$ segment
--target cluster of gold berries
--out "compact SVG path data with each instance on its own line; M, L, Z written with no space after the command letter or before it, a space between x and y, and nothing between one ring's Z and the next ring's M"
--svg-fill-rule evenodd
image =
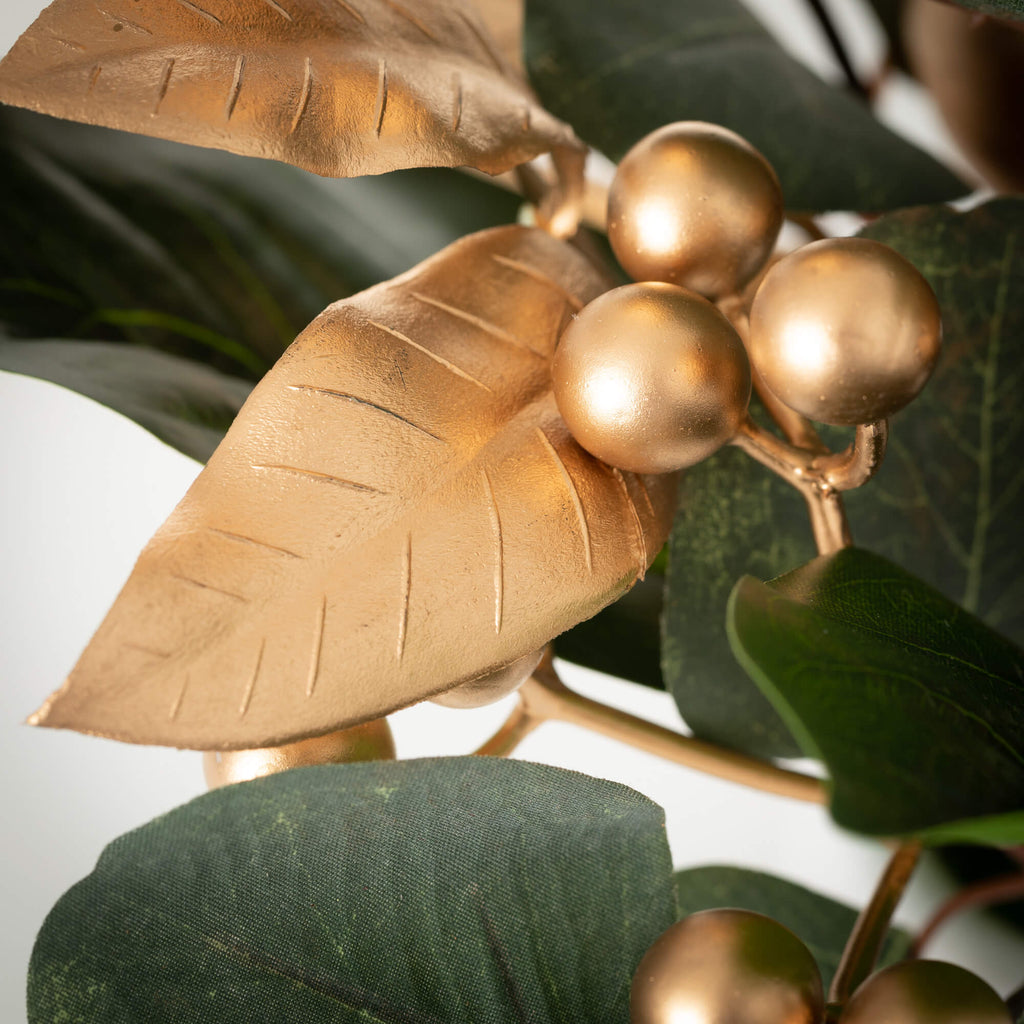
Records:
M827 239L804 246L775 263L759 282L750 312L747 346L715 303L740 294L766 266L783 222L783 197L777 177L764 157L740 137L725 128L697 122L670 124L644 138L622 159L609 193L608 235L619 262L638 283L609 291L583 309L563 333L552 366L555 402L577 441L598 458L621 469L645 473L666 473L698 463L735 437L746 419L751 390L751 363L780 402L812 420L852 426L885 418L908 403L923 387L937 359L941 329L936 297L916 268L888 247L866 239Z
M821 1024L827 1017L821 974L807 946L784 926L762 915L737 908L704 911L685 918L662 934L639 963L631 991L631 1024ZM1001 998L978 976L953 964L924 960L908 960L881 970L864 981L832 1018L839 1024L1011 1024L1011 1017Z

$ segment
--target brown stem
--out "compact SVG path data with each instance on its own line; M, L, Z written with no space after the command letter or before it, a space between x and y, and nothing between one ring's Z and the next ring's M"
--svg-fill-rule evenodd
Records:
M1024 898L1024 873L1014 873L1008 875L975 883L959 891L939 908L916 937L911 948L910 956L918 957L937 931L949 918L968 909L989 907L1018 899Z
M828 1020L835 1020L845 1003L861 983L872 973L888 933L892 916L920 858L921 844L917 842L908 842L900 845L893 854L877 885L871 900L858 917L845 948L838 968L833 978L828 997Z
M583 727L665 759L741 785L793 799L819 804L827 801L826 789L820 780L688 737L576 694L562 683L549 659L545 658L534 674L520 689L520 705L497 734L474 753L508 755L522 738L543 721L557 720Z

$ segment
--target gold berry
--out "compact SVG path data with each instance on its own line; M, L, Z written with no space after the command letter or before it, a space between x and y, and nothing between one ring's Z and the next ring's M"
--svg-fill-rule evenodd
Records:
M720 908L689 915L662 934L644 956L634 976L631 993L631 1024L821 1024L824 1012L824 996L821 975L813 957L801 940L773 919L745 910Z
M310 738L276 747L231 751L206 751L203 759L204 773L208 788L213 789L233 783L243 782L294 768L318 765L394 759L396 755L393 737L387 719L381 718L328 734Z
M723 127L702 122L678 122L664 126L639 141L622 159L609 191L608 237L621 266L637 281L662 281L684 286L711 298L737 293L758 271L770 255L783 221L784 205L778 178L768 161L742 137Z
M451 708L466 709L481 707L491 704L516 691L529 677L540 662L544 649L541 648L489 673L466 682L431 698L433 703Z
M552 365L553 390L559 411L579 445L612 466L639 473L665 473L698 463L734 437L745 418L751 391L750 368L743 344L728 320L705 298L672 284L651 282L614 288L587 305L563 332Z
M927 281L914 266L889 247L869 239L845 238L814 242L784 257L767 272L754 298L750 318L749 354L771 391L787 405L811 419L834 425L854 425L887 417L906 405L921 391L933 369L940 351L941 321L937 300Z
M971 972L949 963L925 960L903 961L875 974L860 985L839 1016L839 1024L1013 1024L1005 1003L984 981Z

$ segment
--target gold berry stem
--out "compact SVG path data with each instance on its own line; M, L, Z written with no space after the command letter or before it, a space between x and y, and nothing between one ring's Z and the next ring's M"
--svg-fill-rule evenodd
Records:
M761 427L748 417L732 442L757 461L773 471L802 494L807 504L814 538L819 554L829 554L848 546L852 541L844 506L838 490L824 480L822 473L815 469L816 453L798 448Z
M922 847L918 841L903 842L892 855L870 901L858 917L844 950L829 990L826 1021L835 1021L843 1006L859 985L872 974L888 932L893 914L920 858Z
M805 802L824 804L828 798L822 781L678 733L579 695L564 685L547 655L534 673L519 690L519 705L498 732L474 753L478 755L506 756L536 727L546 721L558 720L585 728L675 763L751 788Z
M824 483L838 491L852 490L861 486L872 478L880 467L885 455L888 439L888 421L882 419L857 426L854 441L843 452L821 456L812 461L812 470L819 475Z

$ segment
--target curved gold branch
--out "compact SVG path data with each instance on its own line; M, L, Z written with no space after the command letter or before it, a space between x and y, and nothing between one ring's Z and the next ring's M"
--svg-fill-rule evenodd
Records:
M818 457L812 464L812 471L819 475L824 483L839 491L851 490L861 486L873 477L878 470L885 456L888 438L888 422L884 419L857 426L854 441L844 452Z
M834 1020L845 1003L861 983L872 973L888 932L893 914L918 863L922 850L920 842L912 841L902 844L896 849L877 885L871 900L861 913L854 926L831 984L828 997L828 1020Z
M520 703L498 733L474 753L501 756L508 755L523 738L544 721L557 720L585 728L675 763L742 785L776 795L811 803L827 803L827 791L820 780L686 736L579 695L564 685L547 655L531 678L520 688Z

